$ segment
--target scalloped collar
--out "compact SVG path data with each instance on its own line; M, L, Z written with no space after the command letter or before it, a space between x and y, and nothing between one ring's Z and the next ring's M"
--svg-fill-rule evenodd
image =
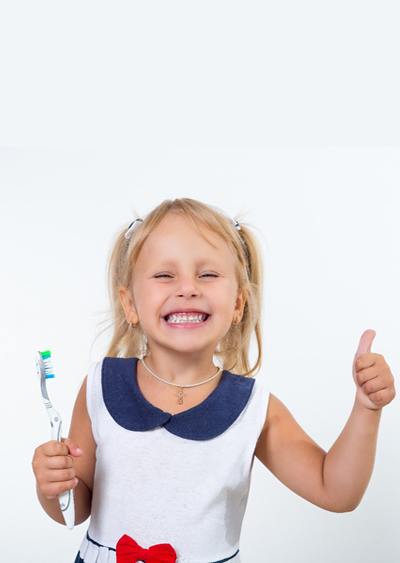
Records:
M251 377L235 374L227 370L223 370L218 386L199 404L184 411L176 414L170 414L151 404L143 395L137 381L137 357L123 358L105 356L103 360L101 370L101 382L104 402L109 413L116 422L125 429L135 431L146 431L162 426L171 433L183 438L194 440L205 440L213 438L221 434L231 426L241 413L249 400L255 379Z

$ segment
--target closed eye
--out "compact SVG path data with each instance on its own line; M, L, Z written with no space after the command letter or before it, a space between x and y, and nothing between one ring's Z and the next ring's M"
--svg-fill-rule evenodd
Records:
M155 278L168 277L173 277L168 274L161 274L154 276ZM203 274L203 276L219 277L217 276L219 275L213 274Z

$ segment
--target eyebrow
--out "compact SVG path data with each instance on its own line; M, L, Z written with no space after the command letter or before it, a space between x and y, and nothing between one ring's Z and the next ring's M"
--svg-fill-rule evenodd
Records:
M198 266L199 265L203 265L207 264L215 266L218 264L217 260L208 258L206 259L201 259L197 261ZM176 265L177 262L173 260L164 260L158 264L157 267L163 267L172 266Z

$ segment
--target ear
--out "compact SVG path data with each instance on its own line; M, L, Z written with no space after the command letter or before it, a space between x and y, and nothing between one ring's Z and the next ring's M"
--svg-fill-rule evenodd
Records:
M240 321L242 317L245 304L245 299L243 290L241 288L238 290L238 294L236 300L235 309L236 314L237 312L238 321Z
M120 301L125 313L125 315L127 322L131 322L135 324L139 321L138 316L132 299L131 294L129 289L123 286L118 289L119 297Z

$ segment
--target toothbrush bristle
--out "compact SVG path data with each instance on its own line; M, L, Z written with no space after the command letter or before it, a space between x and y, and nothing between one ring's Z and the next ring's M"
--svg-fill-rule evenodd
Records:
M54 378L55 376L53 369L53 367L51 361L51 353L49 350L45 350L47 351L40 352L43 362L45 371L45 377L46 379L50 378Z

